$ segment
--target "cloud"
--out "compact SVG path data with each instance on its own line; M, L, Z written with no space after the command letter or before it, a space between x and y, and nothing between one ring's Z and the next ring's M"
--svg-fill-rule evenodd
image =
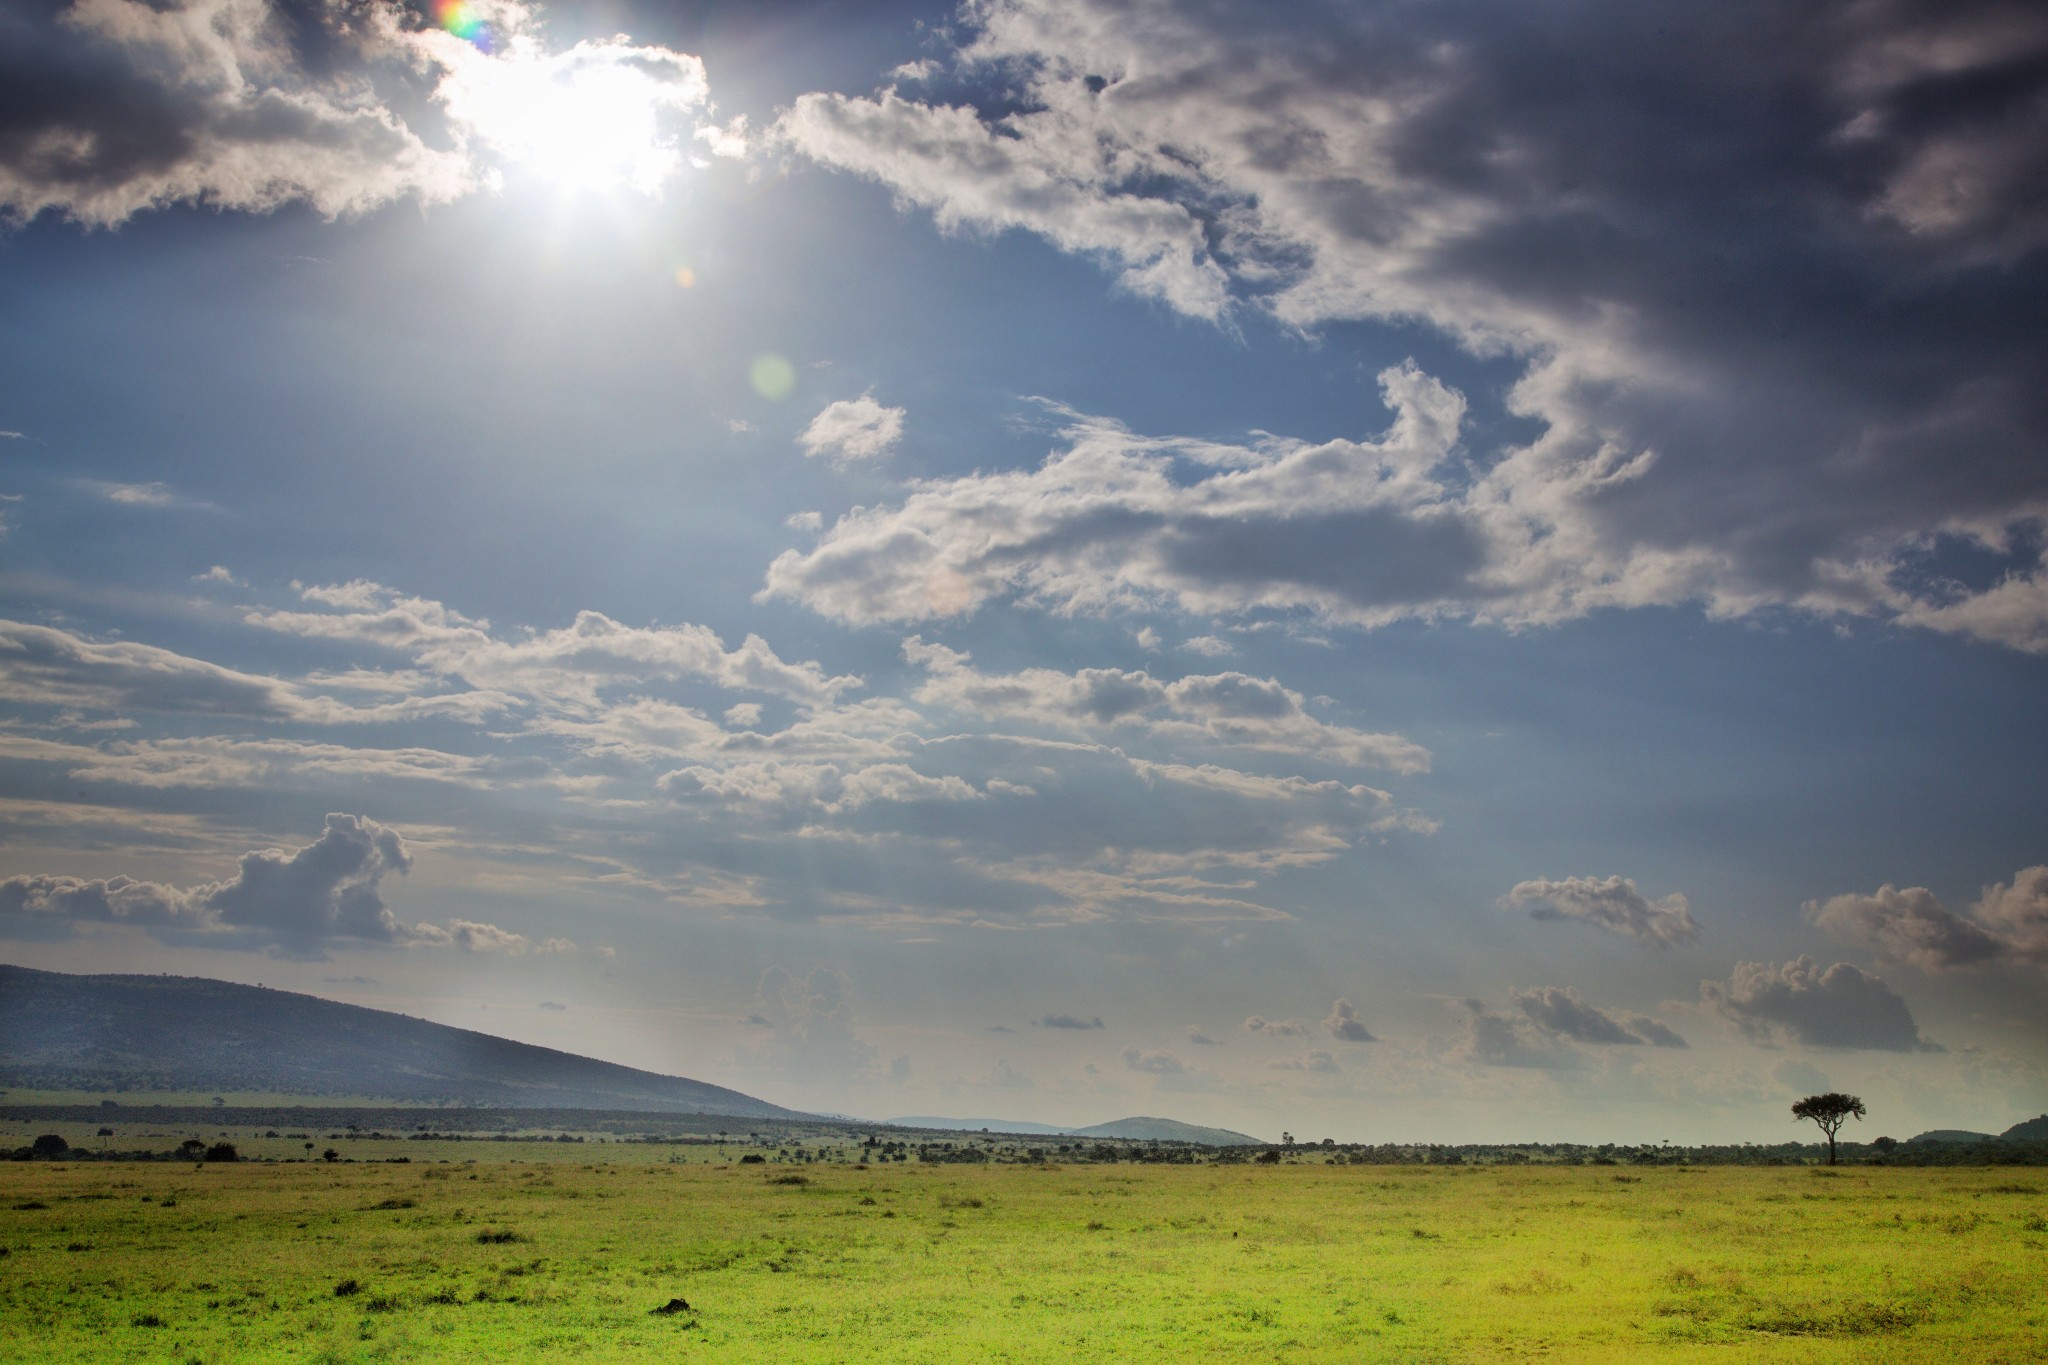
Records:
M801 1078L846 1082L866 1077L876 1069L877 1050L856 1031L850 979L836 969L819 966L801 978L779 965L766 970L755 992L756 1017L772 1032L769 1039L737 1049L737 1061L743 1068L782 1072Z
M1191 1045L1206 1046L1212 1046L1219 1045L1216 1039L1211 1038L1194 1026L1188 1026L1187 1032L1188 1036L1188 1041Z
M59 629L0 620L0 699L28 704L96 710L235 717L268 721L356 724L439 715L476 719L502 708L502 698L491 692L417 697L360 707L282 680L240 672L149 645L122 641L94 642Z
M2020 870L2010 885L1999 883L1985 889L1966 917L1947 908L1928 888L1882 886L1872 895L1844 894L1803 906L1812 922L1840 938L1870 946L1885 962L1904 964L1933 972L1964 969L2005 962L2048 968L2048 865Z
M1451 1059L1490 1066L1538 1069L1570 1069L1581 1065L1580 1056L1570 1048L1557 1045L1552 1035L1518 1024L1515 1020L1490 1010L1481 999L1466 999L1460 1003L1466 1012L1463 1032L1445 1054Z
M1254 448L1134 434L1112 421L1063 411L1065 447L1036 468L921 482L900 506L854 509L829 527L809 550L787 550L768 566L763 596L786 598L848 622L913 621L967 615L988 602L1009 597L1062 612L1101 612L1168 606L1199 614L1306 611L1330 619L1368 625L1435 610L1417 605L1493 591L1471 579L1486 562L1487 526L1430 474L1455 448L1465 400L1411 365L1389 368L1379 378L1395 422L1380 439L1316 444L1272 440Z
M126 642L96 643L55 628L0 621L0 697L11 702L98 710L244 716L265 719L300 719L308 709L290 688L277 680L238 672L148 645Z
M1144 671L1103 668L1067 672L1035 667L1008 674L988 674L972 667L970 655L912 637L904 641L905 658L927 670L927 680L915 694L917 701L986 720L1016 720L1074 733L1090 733L1124 727L1182 746L1196 744L1301 757L1318 757L1410 775L1429 771L1429 751L1399 735L1368 732L1323 721L1309 714L1304 697L1275 680L1236 672L1187 676L1167 683Z
M1236 647L1229 642L1215 635L1202 635L1185 640L1179 647L1183 651L1211 658L1226 657L1236 653Z
M786 663L761 637L750 635L729 651L714 631L700 625L632 627L593 611L580 611L569 626L504 639L492 634L488 620L472 619L438 601L411 596L372 582L357 580L343 584L298 586L302 599L327 611L254 610L245 617L249 625L306 638L367 644L408 656L419 669L487 691L517 696L550 707L573 711L598 709L604 689L674 679L702 679L729 688L783 696L808 704L826 703L860 684L858 677L828 677L816 663Z
M1042 1028L1068 1030L1099 1030L1105 1027L1103 1020L1098 1016L1083 1017L1067 1014L1048 1014L1034 1021L1035 1025Z
M1559 880L1538 879L1519 883L1498 903L1505 909L1525 909L1537 920L1570 920L1588 924L1660 948L1696 940L1700 931L1685 896L1678 892L1653 901L1643 896L1632 879L1614 876L1606 878L1572 877Z
M1205 508L1305 453L1252 451L1244 477L1156 478L1144 441L1086 433L1037 473L997 473L920 487L901 507L850 514L808 555L783 556L769 589L850 621L961 613L1005 591L1066 611L1165 600L1199 614L1292 608L1367 626L1410 616L1539 624L1607 608L1697 603L1719 617L1780 608L1875 617L2048 651L2048 570L2038 546L2048 481L2036 447L2048 410L2048 359L2036 342L2047 238L2048 109L2035 63L2048 44L2048 12L2006 0L1892 0L1815 10L1659 9L1653 31L1626 0L1542 11L1484 0L1396 8L1322 3L1292 8L1284 25L1249 0L1189 7L1115 0L990 0L966 10L947 64L962 103L810 93L791 104L770 140L818 164L874 180L948 230L1025 231L1104 264L1122 288L1223 326L1250 312L1303 331L1365 319L1417 324L1519 369L1505 405L1537 434L1439 469L1457 430L1447 399L1431 399L1449 436L1390 463L1343 443L1316 449L1346 495L1331 507L1271 498L1209 523ZM1930 549L1980 550L1997 567L1965 583L1930 570Z
M1729 983L1702 982L1702 1002L1736 1025L1750 1040L1767 1045L1788 1041L1829 1048L1855 1048L1900 1052L1944 1050L1923 1038L1905 1001L1882 980L1848 963L1837 963L1823 971L1804 955L1778 966L1759 963L1738 963Z
M125 506L166 507L177 505L181 500L161 481L135 484L107 483L93 485L96 491L109 502Z
M364 817L332 812L319 839L296 850L266 849L244 854L232 878L188 888L122 877L91 879L29 874L0 881L0 925L23 930L41 919L138 925L170 941L246 950L262 949L283 957L324 961L330 947L457 945L475 951L522 951L528 940L490 925L459 920L446 927L400 923L383 898L381 883L388 874L409 872L413 861L397 831ZM571 951L566 940L550 940L543 951Z
M1269 1069L1307 1072L1326 1075L1341 1074L1342 1069L1332 1053L1322 1050L1311 1050L1299 1058L1275 1060L1270 1060L1266 1064Z
M342 4L318 0L77 0L14 15L0 60L0 86L13 93L0 124L0 214L22 222L48 210L94 226L113 226L144 210L182 202L257 213L300 202L329 217L365 212L407 196L425 205L446 202L499 182L500 167L524 165L571 183L626 186L652 193L683 166L693 141L726 132L696 126L710 108L702 63L688 54L611 38L552 53L539 36L534 9L518 0L498 0L476 7L489 28L488 48L426 24L417 9L389 0Z
M1242 1025L1243 1031L1277 1037L1306 1037L1311 1033L1308 1025L1298 1020L1270 1020L1256 1014L1246 1018Z
M819 412L797 439L807 456L828 458L837 461L862 461L876 459L888 453L902 437L906 409L883 406L865 394L858 399L834 401Z
M1127 1046L1119 1053L1126 1068L1131 1071L1158 1076L1180 1076L1187 1072L1187 1066L1174 1054L1161 1050L1146 1050L1133 1046Z
M1323 1027L1332 1037L1344 1042L1365 1043L1377 1041L1356 1014L1355 1008L1347 999L1339 998L1334 1003L1330 1013L1323 1021Z
M1632 1012L1610 1013L1585 1002L1574 988L1544 988L1511 991L1511 1000L1533 1024L1554 1035L1594 1045L1651 1045L1670 1048L1687 1048L1687 1042L1662 1022L1648 1016Z

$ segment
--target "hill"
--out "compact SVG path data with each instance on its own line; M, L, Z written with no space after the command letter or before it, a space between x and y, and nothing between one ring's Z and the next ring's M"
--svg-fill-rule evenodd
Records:
M257 1091L306 1096L341 1095L492 1107L631 1110L790 1119L808 1117L723 1087L641 1070L382 1011L284 991L199 978L133 975L73 975L0 965L0 1086L67 1090Z
M2000 1141L1998 1135L1965 1130L1938 1129L1926 1131L1907 1140L1911 1143L1979 1143Z
M2040 1142L2048 1141L2048 1114L2016 1124L2000 1135L2004 1140Z
M1175 1120L1152 1117L1131 1117L1085 1127L1063 1127L1022 1121L991 1119L961 1119L921 1116L887 1120L893 1126L941 1131L961 1131L1038 1136L1072 1136L1119 1140L1183 1142L1214 1146L1259 1145L1260 1140L1238 1132L1183 1123Z
M1217 1146L1262 1145L1259 1139L1235 1131L1194 1125L1157 1117L1131 1117L1072 1131L1075 1135L1112 1139L1185 1142Z

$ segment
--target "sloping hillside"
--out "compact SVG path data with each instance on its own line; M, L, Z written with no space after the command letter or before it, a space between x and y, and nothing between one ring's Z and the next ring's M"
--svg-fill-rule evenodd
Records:
M296 1095L340 1095L473 1105L703 1113L762 1118L796 1118L802 1115L723 1087L636 1069L404 1016L294 993L200 978L127 975L71 975L0 965L0 1086L88 1090L262 1091Z

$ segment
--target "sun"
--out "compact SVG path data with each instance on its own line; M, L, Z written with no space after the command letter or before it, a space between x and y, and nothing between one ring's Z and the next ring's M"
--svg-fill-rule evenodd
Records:
M625 37L585 43L552 55L524 35L500 37L465 4L445 6L444 31L462 41L436 94L460 134L488 148L509 167L570 191L634 190L653 196L685 166L694 117L707 108L707 87L700 59L663 48L635 46Z

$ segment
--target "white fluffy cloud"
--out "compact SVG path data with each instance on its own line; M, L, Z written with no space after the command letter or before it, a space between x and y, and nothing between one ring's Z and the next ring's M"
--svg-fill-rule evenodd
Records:
M1702 982L1701 999L1756 1043L1794 1042L1829 1048L1858 1048L1897 1052L1942 1050L1923 1038L1906 1002L1881 979L1845 962L1822 969L1804 955L1779 966L1760 963L1738 963L1728 983Z
M615 38L551 52L525 0L476 0L468 9L486 26L487 44L432 27L415 7L388 0L74 0L14 17L0 62L0 85L15 93L0 121L0 214L20 221L51 210L94 225L114 225L143 210L183 202L257 213L300 202L329 217L367 211L407 196L431 205L495 184L500 166L525 165L560 180L657 191L701 141L730 144L733 131L711 128L704 68L695 56Z
M1524 909L1538 920L1567 920L1583 923L1660 948L1696 940L1700 932L1684 895L1677 892L1655 900L1643 896L1632 879L1612 875L1608 878L1572 877L1558 880L1538 879L1519 883L1499 902L1503 908Z
M1660 8L1654 33L1624 0L1559 13L1491 0L1413 7L1296 5L1283 26L1250 0L1193 7L1152 0L987 0L964 8L950 103L815 93L794 102L773 138L814 162L874 179L948 228L1027 231L1106 262L1124 287L1208 320L1256 309L1301 329L1354 319L1422 320L1476 353L1512 356L1522 367L1507 406L1541 427L1528 444L1474 453L1468 470L1437 470L1457 422L1434 397L1445 442L1390 461L1356 445L1313 448L1345 495L1328 511L1269 496L1224 505L1304 462L1304 452L1258 452L1240 477L1168 480L1157 473L1169 448L1084 425L1042 470L959 479L843 520L814 551L777 561L769 589L853 621L951 615L1009 590L1066 610L1164 598L1198 614L1296 607L1361 625L1413 615L1539 623L1607 607L1694 602L1727 616L1778 606L1867 615L2048 650L2048 574L2038 548L2048 482L2036 445L2048 411L2048 360L2036 342L2048 219L2036 190L2048 156L2048 106L2024 64L2048 49L2048 14L2004 0L1887 0L1819 12ZM1995 564L1965 581L1931 568L1938 548L1967 545Z
M1237 446L1139 436L1110 421L1066 412L1065 447L1035 468L922 483L900 506L855 509L826 530L811 549L784 551L769 567L764 591L850 622L913 621L962 615L1007 594L1065 612L1166 604L1194 613L1307 610L1331 619L1368 625L1504 594L1506 582L1484 583L1493 540L1526 540L1530 528L1488 516L1436 476L1456 444L1464 399L1409 364L1380 375L1395 422L1379 440Z
M1805 912L1816 925L1845 939L1869 945L1885 961L1911 965L1927 971L1955 970L2002 962L2048 967L2048 865L2020 870L2010 884L1998 883L1985 889L1966 917L1950 909L1925 887L1896 888L1886 883L1871 895L1847 894L1805 904Z
M902 437L906 409L883 406L867 394L856 399L836 401L823 408L797 438L806 455L844 461L873 460L887 454Z

